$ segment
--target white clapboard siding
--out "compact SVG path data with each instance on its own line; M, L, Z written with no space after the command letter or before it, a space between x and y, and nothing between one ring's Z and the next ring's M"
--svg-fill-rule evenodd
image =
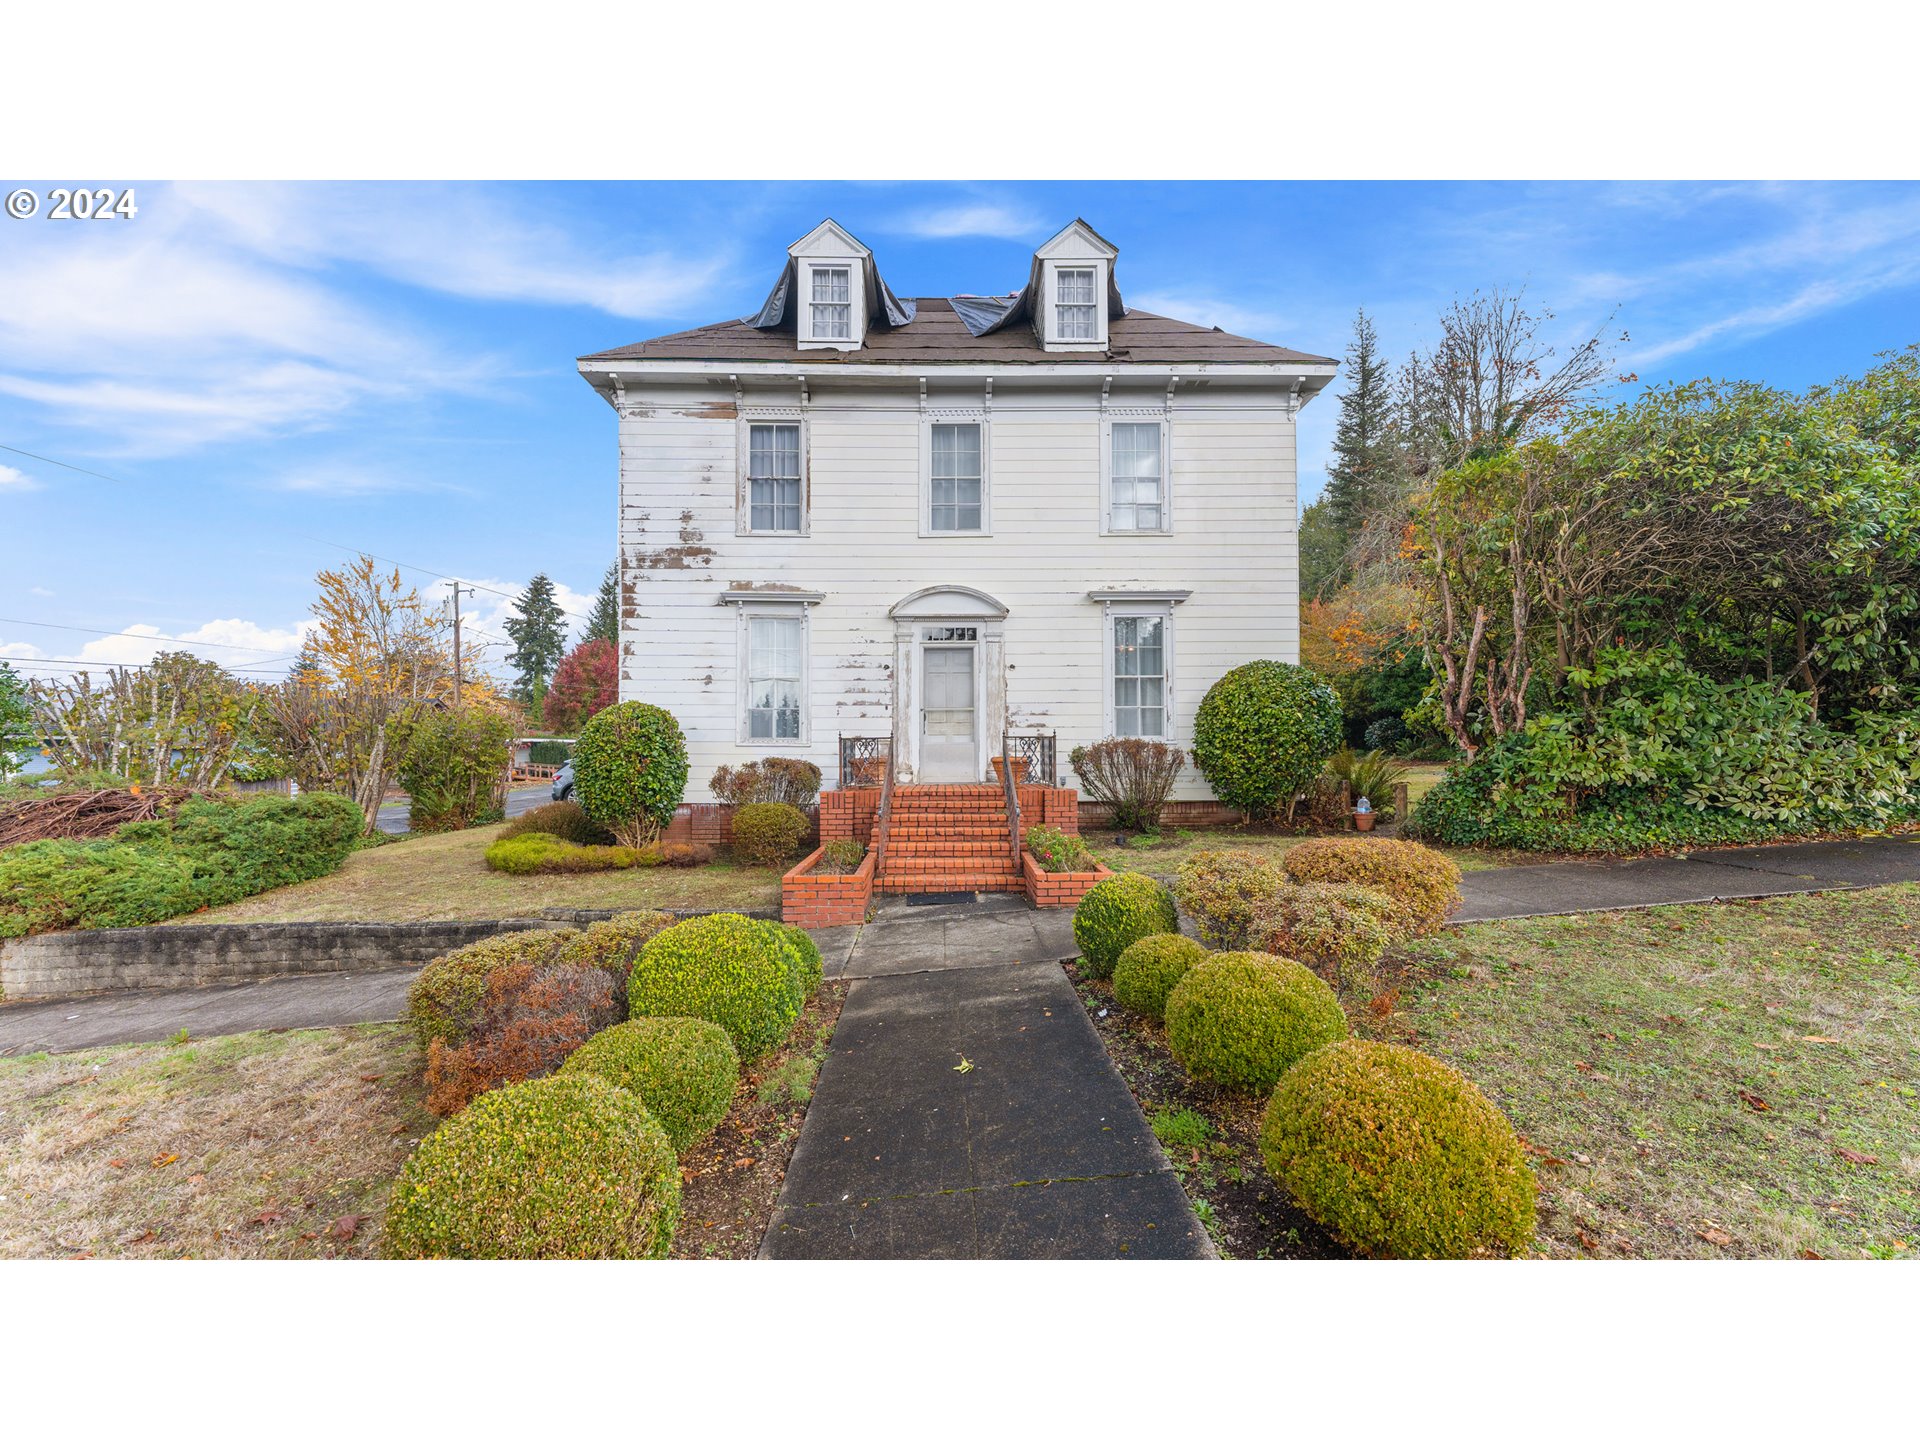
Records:
M835 776L839 733L886 733L893 690L894 603L930 585L962 585L985 591L1009 608L1004 628L1008 716L1014 730L1058 732L1063 781L1067 750L1105 735L1105 622L1088 590L1119 588L1191 590L1175 611L1172 740L1190 747L1194 707L1221 673L1252 658L1298 660L1296 430L1287 395L1279 387L1217 387L1170 401L1173 535L1102 535L1100 382L1023 392L1016 376L997 382L990 413L990 537L923 537L920 533L922 416L917 385L813 385L807 401L810 525L805 537L736 534L740 428L729 390L629 383L620 430L620 542L623 582L621 697L663 705L679 719L691 747L690 799L704 798L713 768L774 753L804 755ZM729 587L773 583L825 594L810 613L810 739L773 745L739 744L737 615L717 598ZM983 389L934 386L929 406L985 408ZM746 405L799 408L797 387L746 392ZM1117 407L1166 406L1165 395L1125 391L1122 367L1110 401ZM1207 798L1205 783L1189 768L1176 798Z

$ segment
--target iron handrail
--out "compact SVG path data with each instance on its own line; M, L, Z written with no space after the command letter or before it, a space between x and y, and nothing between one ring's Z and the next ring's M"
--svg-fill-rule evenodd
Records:
M1004 732L1000 768L1008 818L1011 859L1017 871L1021 867L1020 824L1017 787L1014 780L1010 749Z
M881 875L890 831L891 803L894 787L894 765L890 742L886 748L886 761L881 784L881 795L876 818L875 836L873 848L873 882L877 889Z

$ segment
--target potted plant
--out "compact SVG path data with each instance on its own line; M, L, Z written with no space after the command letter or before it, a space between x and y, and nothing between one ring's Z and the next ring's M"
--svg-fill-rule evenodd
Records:
M1029 759L1023 755L1011 760L1013 779L1016 784L1024 783L1029 769ZM999 756L992 756L990 762L996 782L1004 783L1003 772L1003 759Z
M1363 795L1357 801L1353 811L1353 819L1356 830L1366 832L1373 828L1376 818L1367 797Z

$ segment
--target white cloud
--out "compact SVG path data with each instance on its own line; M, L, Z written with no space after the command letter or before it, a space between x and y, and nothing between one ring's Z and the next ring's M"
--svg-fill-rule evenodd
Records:
M376 494L419 492L467 492L461 487L444 481L399 473L381 465L334 461L313 464L279 472L269 483L275 488L285 491L343 498L352 498Z
M1216 326L1229 333L1255 338L1264 338L1277 332L1287 324L1285 318L1273 312L1253 308L1204 295L1168 292L1150 292L1139 294L1127 293L1124 298L1129 309L1139 309L1150 313L1205 326Z
M37 585L30 588L30 593L37 597L46 598L50 598L54 596L55 592L49 589Z
M37 482L18 469L7 465L0 465L0 492L9 491L20 492L39 488Z
M982 202L959 204L900 216L880 227L883 233L896 233L931 239L978 237L1014 240L1044 239L1048 231L1047 222L1029 212L1010 205Z
M39 658L42 654L38 646L25 642L0 643L0 658L27 659Z

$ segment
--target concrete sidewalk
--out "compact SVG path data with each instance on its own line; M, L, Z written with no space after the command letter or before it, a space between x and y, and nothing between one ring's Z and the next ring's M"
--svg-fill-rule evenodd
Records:
M1695 852L1682 856L1619 860L1565 861L1467 872L1462 881L1463 904L1450 923L1755 898L1920 881L1920 837L1888 836L1858 840L1811 842Z
M1073 952L1070 911L1032 912L1015 896L992 896L975 904L921 909L890 902L837 966L852 984L763 1248L763 1258L1203 1258L1214 1252L1131 1093L1114 1069L1058 959Z

